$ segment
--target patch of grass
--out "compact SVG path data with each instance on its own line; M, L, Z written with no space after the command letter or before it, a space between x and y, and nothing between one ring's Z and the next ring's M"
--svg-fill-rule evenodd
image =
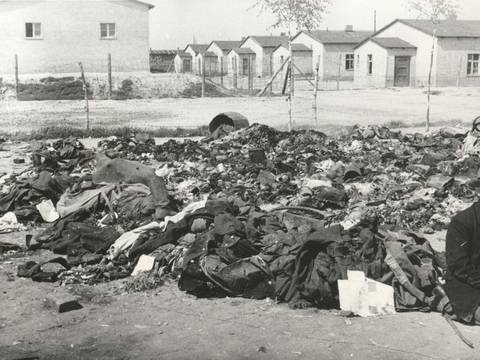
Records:
M415 128L420 127L420 128L425 126L425 121L414 122L410 123L406 123L402 121L391 121L382 125L386 126L391 129L408 128ZM461 126L459 127L467 126L467 127L471 126L471 122L464 122L466 121L452 119L452 120L431 121L430 124L431 127L436 127Z
M79 79L75 79L72 77L66 77L60 78L48 77L40 80L40 83L20 83L18 88L19 92L17 98L20 101L31 101L54 100L79 100L84 98L83 84ZM92 94L90 89L86 89L90 98Z
M190 83L179 95L179 97L192 98L201 97L202 84L199 82L197 83ZM205 87L205 95L208 97L224 97L229 96L223 92L220 88L209 82L206 82Z
M157 273L150 273L146 272L135 276L131 277L126 281L125 286L125 291L129 293L149 291L147 290L153 290L163 285L164 281L161 276Z
M94 127L88 131L83 128L77 128L69 126L47 126L30 132L4 133L0 133L0 137L18 141L41 140L64 138L72 136L78 138L85 138L89 137L96 138L103 138L112 136L123 137L131 137L139 133L145 134L154 137L164 138L181 137L201 137L209 135L208 126L203 126L192 128L173 128L161 127L154 129L147 129L127 126L121 127Z
M392 129L404 128L413 127L417 127L414 125L405 123L405 122L397 120L393 120L383 125L385 126Z
M433 96L437 95L441 95L442 93L442 91L438 90L431 90L430 93ZM425 94L426 94L429 92L427 91L422 92Z
M135 98L133 88L134 82L130 79L126 79L122 81L121 86L118 90L114 90L112 93L112 99L115 100L122 100L133 99Z

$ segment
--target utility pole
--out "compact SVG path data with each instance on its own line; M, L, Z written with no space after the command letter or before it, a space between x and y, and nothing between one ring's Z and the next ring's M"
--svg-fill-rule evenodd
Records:
M378 31L377 30L377 12L378 11L374 10L374 32Z

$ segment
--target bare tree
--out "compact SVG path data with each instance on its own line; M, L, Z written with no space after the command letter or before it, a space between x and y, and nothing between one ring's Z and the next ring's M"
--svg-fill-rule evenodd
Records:
M430 128L430 112L431 92L432 72L434 59L435 45L436 41L437 27L441 19L446 19L453 20L457 18L458 6L456 0L409 0L409 6L413 11L417 13L419 17L430 20L434 26L433 28L432 45L430 56L430 62L428 80L427 99L426 122L426 132L429 132Z
M292 30L296 31L305 30L313 30L319 26L330 3L330 0L256 0L254 7L258 8L263 12L272 12L277 20L272 26L274 28L287 28L289 37L289 48L290 56L289 63L290 75L289 108L289 132L292 128L292 104L294 84L294 64L292 46Z

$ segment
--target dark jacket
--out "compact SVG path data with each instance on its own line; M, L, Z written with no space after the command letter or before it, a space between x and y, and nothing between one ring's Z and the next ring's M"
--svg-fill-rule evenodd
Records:
M447 263L446 284L445 289L450 300L459 319L471 324L474 320L474 314L480 303L480 202L476 202L472 206L456 215L452 220L447 233L446 248L446 259Z

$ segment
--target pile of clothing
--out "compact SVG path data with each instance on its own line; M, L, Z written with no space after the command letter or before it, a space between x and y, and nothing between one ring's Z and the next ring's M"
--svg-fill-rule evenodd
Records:
M224 132L200 141L171 141L156 146L153 139L111 138L99 143L99 155L86 149L74 138L33 151L34 166L30 171L7 181L3 189L12 190L0 198L0 214L10 210L22 219L37 223L43 221L35 207L41 200L50 199L60 217L36 238L40 247L51 250L65 259L52 276L41 269L43 264L31 264L18 273L34 278L67 283L94 283L129 276L141 254L153 255L164 271L179 278L179 288L198 296L242 296L252 298L273 297L296 308L308 306L338 307L337 279L346 279L347 270L362 270L367 277L395 287L397 309L425 309L428 304L410 291L398 277L398 265L410 285L424 294L425 299L432 297L434 288L441 283L444 266L442 254L436 253L422 235L446 229L452 215L476 201L480 162L477 154L463 152L464 134L446 128L432 135L404 134L380 126L356 127L335 136L329 136L317 131L282 132L264 125L255 124L245 129ZM31 275L32 268L41 275Z

